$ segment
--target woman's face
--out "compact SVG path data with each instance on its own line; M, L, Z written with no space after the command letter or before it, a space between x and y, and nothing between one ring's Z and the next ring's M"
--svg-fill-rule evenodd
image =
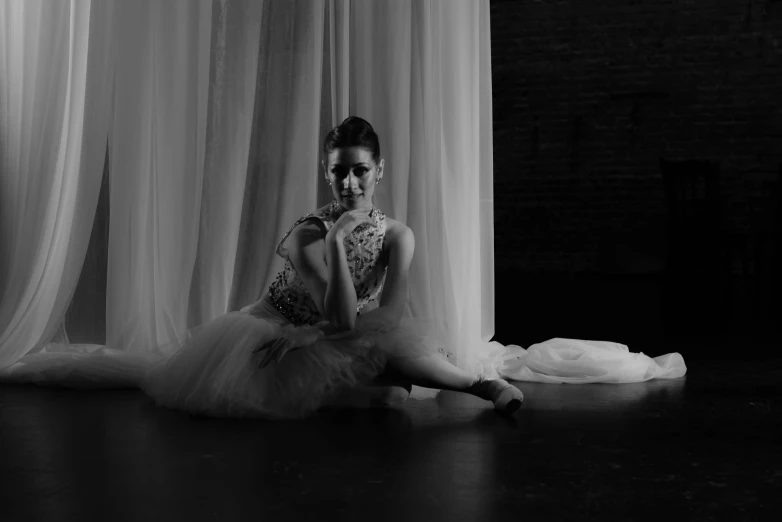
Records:
M372 199L376 183L382 179L384 159L377 163L375 162L370 151L361 147L336 148L328 155L324 165L327 180L331 185L334 196L338 203L348 210L365 209L372 209Z

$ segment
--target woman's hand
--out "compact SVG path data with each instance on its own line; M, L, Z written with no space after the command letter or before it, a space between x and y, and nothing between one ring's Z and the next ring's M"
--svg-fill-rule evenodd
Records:
M377 225L372 217L368 216L372 209L357 209L347 211L341 215L339 219L334 224L327 233L326 240L337 240L341 241L353 232L358 227L365 224L369 226L376 227Z

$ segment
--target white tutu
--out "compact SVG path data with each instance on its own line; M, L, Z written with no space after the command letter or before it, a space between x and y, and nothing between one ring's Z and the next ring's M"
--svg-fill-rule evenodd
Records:
M317 326L292 326L264 299L257 304L242 311L225 314L192 330L183 345L170 357L152 366L141 381L141 388L159 404L168 407L216 417L265 417L269 418L302 417L329 403L345 390L360 385L367 385L384 370L389 357L413 357L427 355L437 349L411 327L390 329L369 325L348 332L326 336ZM262 368L261 363L266 353L261 347L287 344L291 348L279 360Z

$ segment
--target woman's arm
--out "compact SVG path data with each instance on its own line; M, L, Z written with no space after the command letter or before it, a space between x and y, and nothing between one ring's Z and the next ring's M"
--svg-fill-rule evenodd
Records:
M340 232L336 227L332 227L327 234L325 240L325 250L328 273L328 282L324 298L324 307L325 311L324 318L340 330L350 330L354 327L356 318L357 300L355 289L347 263L344 242L345 234Z
M295 228L290 236L289 259L306 286L320 314L338 331L352 330L355 324L357 299L351 275L348 267L344 245L344 239L362 224L373 227L377 226L374 220L369 217L369 209L358 209L344 212L325 234L322 225L312 220L306 221Z
M355 323L356 305L356 296L347 264L342 240L337 241L341 234L328 235L318 221L308 220L296 227L288 238L288 253L290 261L307 288L321 316L332 324L335 331L352 329Z
M408 298L408 280L409 268L415 251L415 240L412 229L402 224L399 231L393 234L389 243L389 259L388 270L382 292L380 303L377 308L359 316L356 323L357 327L362 325L379 324L385 327L397 327L403 315Z

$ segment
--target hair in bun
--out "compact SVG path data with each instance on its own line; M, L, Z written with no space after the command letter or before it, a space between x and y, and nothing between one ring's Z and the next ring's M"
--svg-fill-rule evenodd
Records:
M360 117L354 116L349 116L339 125L335 127L326 135L323 145L324 154L327 156L334 150L338 148L355 147L359 147L367 149L372 155L373 159L376 163L380 161L380 147L378 137L370 123Z

